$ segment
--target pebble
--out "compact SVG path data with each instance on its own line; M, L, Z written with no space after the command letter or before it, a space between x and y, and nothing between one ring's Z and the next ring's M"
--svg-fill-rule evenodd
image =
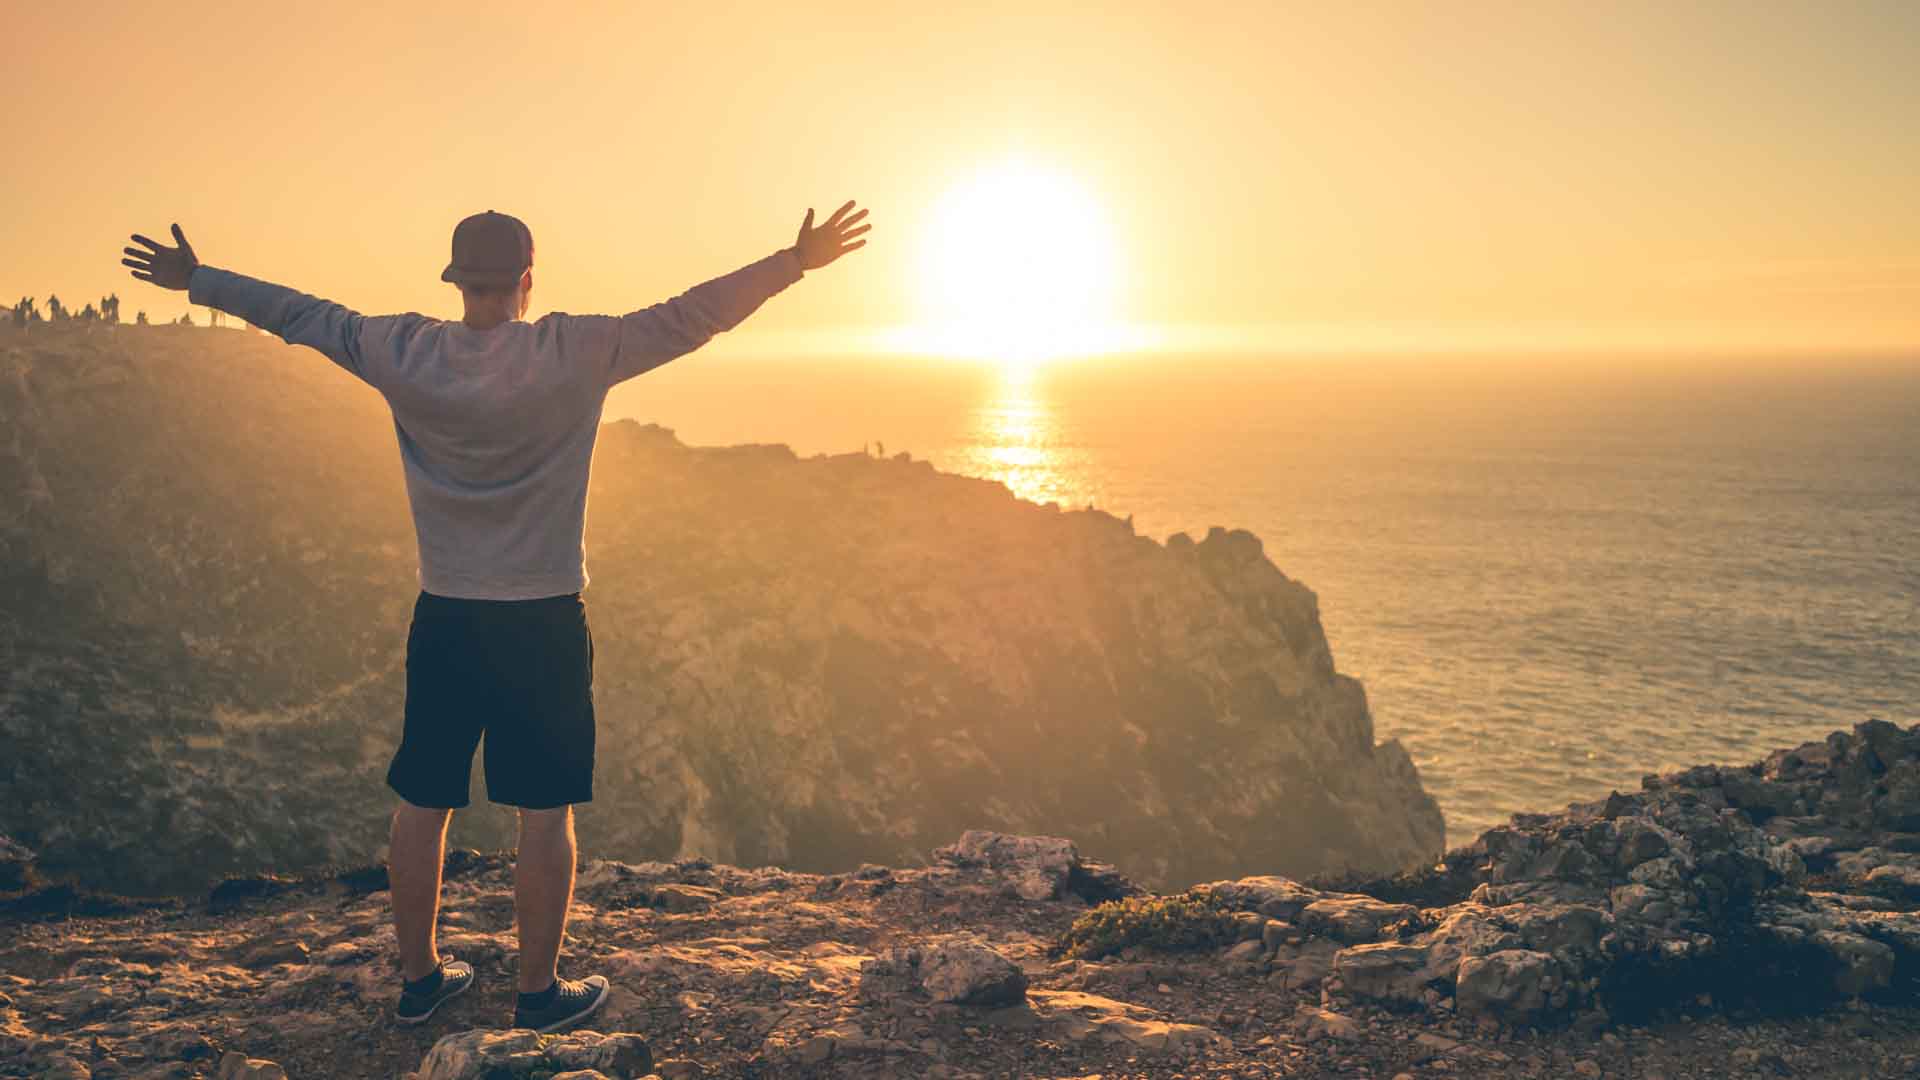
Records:
M288 1080L286 1072L279 1064L269 1061L251 1058L235 1050L222 1057L216 1080Z
M247 948L242 954L239 961L242 967L255 969L286 964L304 964L308 962L310 951L305 943L296 939L281 939L265 941Z

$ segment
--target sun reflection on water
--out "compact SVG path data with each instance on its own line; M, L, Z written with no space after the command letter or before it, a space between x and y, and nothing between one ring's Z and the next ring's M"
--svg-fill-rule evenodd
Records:
M1033 370L1017 364L1004 369L996 394L975 411L971 443L962 454L961 472L1001 482L1017 497L1041 504L1057 502L1065 509L1079 509L1096 500L1086 473L1084 455L1069 444Z

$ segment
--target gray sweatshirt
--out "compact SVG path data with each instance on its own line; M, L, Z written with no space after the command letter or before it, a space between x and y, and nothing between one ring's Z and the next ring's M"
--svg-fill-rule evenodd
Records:
M585 587L584 532L589 469L606 394L612 386L696 349L720 332L734 328L769 298L803 276L798 254L789 247L664 302L622 316L549 314L534 322L512 321L484 331L418 314L368 316L294 290L205 265L191 273L189 300L236 315L295 344L311 346L383 394L392 411L417 537L421 589L444 596L503 600L530 599L576 592Z

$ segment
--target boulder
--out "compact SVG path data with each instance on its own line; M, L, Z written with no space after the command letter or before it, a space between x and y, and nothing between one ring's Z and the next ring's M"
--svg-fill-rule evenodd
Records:
M997 1006L1016 1004L1023 999L1029 981L1020 967L977 939L962 937L920 946L895 947L860 964L859 989L863 997L876 1000L907 993L923 993L937 1002L966 1005Z
M1195 887L1197 891L1208 893L1228 906L1242 910L1256 911L1283 922L1296 922L1306 907L1328 895L1289 878L1276 876L1252 876L1229 881L1218 881Z
M1420 1002L1427 990L1428 949L1422 946L1396 943L1373 943L1344 948L1334 956L1330 973L1338 978L1344 991L1357 997L1378 1001Z
M1523 1022L1537 1018L1551 1006L1563 1005L1565 1001L1561 975L1553 957L1541 952L1509 948L1482 957L1470 956L1462 960L1458 971L1455 995L1458 1008L1463 1015L1490 1015L1503 1020Z
M926 951L919 966L921 984L934 1001L968 1005L997 1006L1017 1003L1023 999L1028 985L1028 978L1017 965L991 948L975 942L956 941L939 944Z
M936 862L955 867L985 869L1005 880L1014 893L1027 900L1048 900L1057 898L1064 893L1078 858L1074 845L1063 838L1041 836L1017 836L984 830L967 830L956 843L936 849L932 854Z
M1417 916L1418 910L1414 905L1387 903L1365 896L1335 896L1308 903L1300 914L1299 923L1303 929L1346 943L1362 943L1376 940L1386 926Z

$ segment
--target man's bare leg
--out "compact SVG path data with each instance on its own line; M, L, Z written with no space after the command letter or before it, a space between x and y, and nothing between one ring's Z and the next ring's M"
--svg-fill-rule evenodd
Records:
M515 878L515 900L520 952L518 986L520 993L536 994L555 984L559 951L563 939L575 876L576 847L571 806L545 810L520 810L519 839Z
M404 975L409 982L430 976L440 963L435 940L446 832L452 810L441 808L424 808L403 802L392 817L389 864L391 901Z

